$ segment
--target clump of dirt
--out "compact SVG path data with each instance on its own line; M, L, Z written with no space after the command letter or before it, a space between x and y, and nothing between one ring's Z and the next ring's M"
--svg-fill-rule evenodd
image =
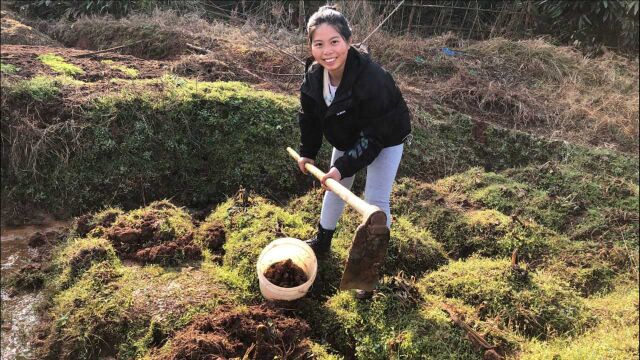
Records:
M109 257L108 251L106 248L98 246L93 247L85 248L79 251L74 257L70 259L69 264L71 271L72 277L77 277L89 268L93 262L107 260Z
M202 234L203 239L202 240L202 245L211 251L215 251L221 248L225 241L226 237L223 226L211 226L204 230Z
M105 236L113 245L117 253L121 258L145 263L176 264L185 260L202 260L202 250L194 241L194 232L189 229L181 229L182 234L177 234L175 229L167 230L171 227L175 226L175 222L182 220L187 221L172 213L179 212L177 208L164 204L152 204L134 221L119 220L112 226L105 230Z
M100 226L107 228L111 226L115 221L118 215L122 213L120 210L114 210L108 210L101 212L97 214L88 214L82 215L76 218L75 226L75 230L80 237L84 237L97 227Z
M52 231L42 232L38 231L29 237L28 242L28 246L32 248L37 248L41 247L45 245L52 245L59 241L63 239L65 235L63 231L50 230Z
M205 223L202 227L198 229L197 240L201 245L202 247L207 249L213 252L216 252L221 249L224 244L226 240L226 234L224 228L221 223L217 222L212 223Z
M300 267L293 263L291 259L280 261L273 264L265 271L264 275L270 282L278 286L288 288L295 287L304 284L308 279L307 275Z
M23 291L33 291L42 288L44 281L44 273L40 262L23 265L17 273L9 275L7 282L8 287L15 293Z
M195 359L240 358L246 359L303 358L310 352L309 344L304 340L310 329L307 323L302 320L285 317L280 311L263 305L250 307L245 311L240 311L224 307L217 308L215 312L195 319L191 325L176 334L171 341L171 351L159 358L164 360Z
M201 250L193 241L193 234L189 234L176 240L162 243L158 245L145 248L137 251L134 256L135 259L144 263L175 263L179 258L182 259L197 260L202 258L202 254Z

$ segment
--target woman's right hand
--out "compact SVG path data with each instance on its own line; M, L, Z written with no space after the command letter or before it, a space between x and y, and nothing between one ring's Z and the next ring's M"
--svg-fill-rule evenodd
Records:
M311 159L305 157L301 157L298 161L299 170L305 174L308 174L308 172L306 168L305 169L305 164L309 163L313 165L315 164L315 160Z

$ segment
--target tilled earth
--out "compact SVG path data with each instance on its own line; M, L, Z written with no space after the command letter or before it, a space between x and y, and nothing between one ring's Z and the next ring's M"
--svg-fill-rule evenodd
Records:
M171 62L139 59L133 56L119 54L115 52L110 52L92 55L88 57L79 57L92 52L91 51L68 48L22 45L2 45L2 62L13 65L21 69L14 76L25 78L31 78L38 75L56 75L56 73L38 59L39 54L52 54L61 56L69 63L80 67L85 73L76 75L75 79L90 82L95 82L103 79L120 78L127 79L131 77L114 68L109 64L101 62L105 60L111 60L116 64L137 70L139 74L136 78L154 78L160 76L170 68Z
M163 360L194 359L222 359L231 358L254 359L267 359L282 358L299 359L309 352L309 346L304 340L310 329L306 322L297 319L285 317L280 311L265 305L249 307L246 311L240 311L225 307L219 307L213 313L196 318L189 326L177 333L171 340L171 352L158 356Z

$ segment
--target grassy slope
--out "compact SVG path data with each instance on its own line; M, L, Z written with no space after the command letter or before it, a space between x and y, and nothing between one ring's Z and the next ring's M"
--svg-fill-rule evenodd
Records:
M482 358L440 308L450 304L504 353L513 358L637 358L638 295L638 158L612 151L578 146L484 124L449 108L434 106L428 112L417 111L414 143L408 147L393 194L394 223L391 246L378 294L369 303L358 302L351 292L337 292L338 279L359 216L348 210L338 228L332 255L320 261L321 271L310 296L292 305L291 312L311 324L315 353L329 359L328 351L341 356L371 359L398 358L469 359ZM172 76L149 80L117 80L107 95L73 78L45 76L26 80L3 78L3 149L3 168L3 200L85 211L113 204L135 207L141 202L174 195L179 203L205 204L233 193L241 185L254 191L246 204L241 197L227 197L198 228L222 223L228 237L222 254L203 249L204 260L177 267L123 264L114 254L113 246L101 236L107 228L83 237L74 232L54 250L52 266L36 276L43 283L49 300L46 309L50 320L42 355L70 358L117 354L122 358L153 357L159 348L170 350L172 333L185 327L198 313L205 313L223 303L244 306L262 302L255 277L255 257L269 240L283 235L305 238L312 233L322 198L315 189L284 204L262 198L298 190L303 185L282 147L296 144L295 98L255 90L242 83L205 83ZM50 120L63 120L31 154L14 151L35 142L42 133L26 131L33 117L23 116L27 104ZM511 270L509 257L516 247L527 276ZM120 223L149 210L144 208L130 212L115 211ZM492 53L500 41L475 50ZM100 223L104 213L96 213L91 223ZM549 54L546 44L538 60ZM24 138L11 137L19 129Z

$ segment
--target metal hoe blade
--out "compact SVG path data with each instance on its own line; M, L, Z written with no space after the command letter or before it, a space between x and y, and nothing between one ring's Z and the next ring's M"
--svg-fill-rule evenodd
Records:
M380 270L385 261L390 235L389 229L386 225L386 214L382 211L376 211L365 218L362 224L358 226L351 246L340 286L340 290L355 289L359 289L367 291L372 291L376 286L378 282Z

